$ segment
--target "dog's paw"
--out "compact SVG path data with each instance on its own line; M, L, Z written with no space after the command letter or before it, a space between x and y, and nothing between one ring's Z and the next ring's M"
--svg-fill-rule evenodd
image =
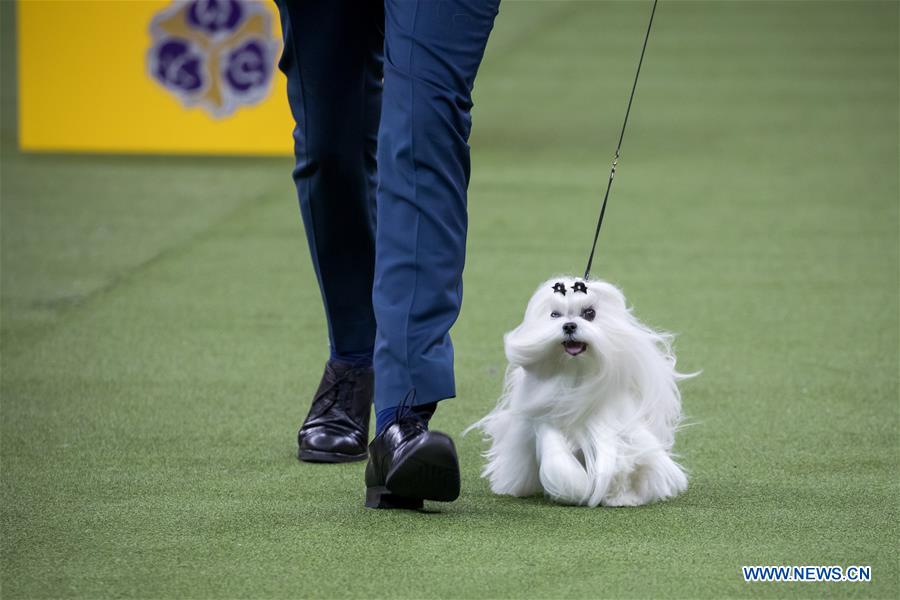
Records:
M671 498L676 496L686 490L688 483L687 477L681 467L667 455L661 454L658 458L640 467L632 476L632 487L639 496L645 499L644 503Z
M539 474L540 482L546 494L552 499L561 503L579 505L586 504L591 494L592 488L589 476L582 465L573 456L559 456L550 460L546 460L541 463Z
M679 467L673 463L674 468L667 471L665 479L666 483L663 497L667 498L675 496L683 492L687 489L688 483L687 477L680 467Z

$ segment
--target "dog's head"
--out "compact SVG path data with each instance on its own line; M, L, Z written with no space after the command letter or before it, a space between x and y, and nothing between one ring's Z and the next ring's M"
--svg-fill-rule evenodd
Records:
M600 370L615 368L617 351L626 346L633 320L627 308L624 296L618 288L604 281L560 276L551 279L541 284L528 303L523 322L504 337L507 359L511 364L535 370L545 367L556 369L563 368Z

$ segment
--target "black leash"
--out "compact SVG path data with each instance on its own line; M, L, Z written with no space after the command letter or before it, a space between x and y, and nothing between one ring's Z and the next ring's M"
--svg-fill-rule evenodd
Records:
M596 228L592 247L585 271L584 279L588 279L592 264L601 227L603 222L611 187L615 174L621 150L623 139L632 105L641 68L647 46L652 25L657 6L658 0L654 0L650 17L641 52L623 124L622 126L610 172L606 190L602 204L600 213Z

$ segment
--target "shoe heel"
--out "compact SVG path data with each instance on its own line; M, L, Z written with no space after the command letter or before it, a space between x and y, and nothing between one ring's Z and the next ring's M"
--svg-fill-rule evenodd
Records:
M411 510L422 509L424 505L423 500L419 498L412 498L394 495L383 486L376 486L372 487L367 487L365 505L367 508L382 509L407 509Z

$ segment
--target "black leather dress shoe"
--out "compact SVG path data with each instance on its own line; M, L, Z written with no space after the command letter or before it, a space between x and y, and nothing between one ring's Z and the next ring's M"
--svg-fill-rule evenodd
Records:
M456 451L452 439L445 434L427 430L421 418L413 414L408 414L389 426L375 438L369 446L369 461L366 468L365 479L367 490L365 505L370 508L398 508L415 509L422 508L424 499L447 502L455 500L460 493L460 473Z
M298 433L298 459L309 462L339 463L363 460L367 457L367 441L374 380L372 367L352 367L328 362L319 387L309 412Z

